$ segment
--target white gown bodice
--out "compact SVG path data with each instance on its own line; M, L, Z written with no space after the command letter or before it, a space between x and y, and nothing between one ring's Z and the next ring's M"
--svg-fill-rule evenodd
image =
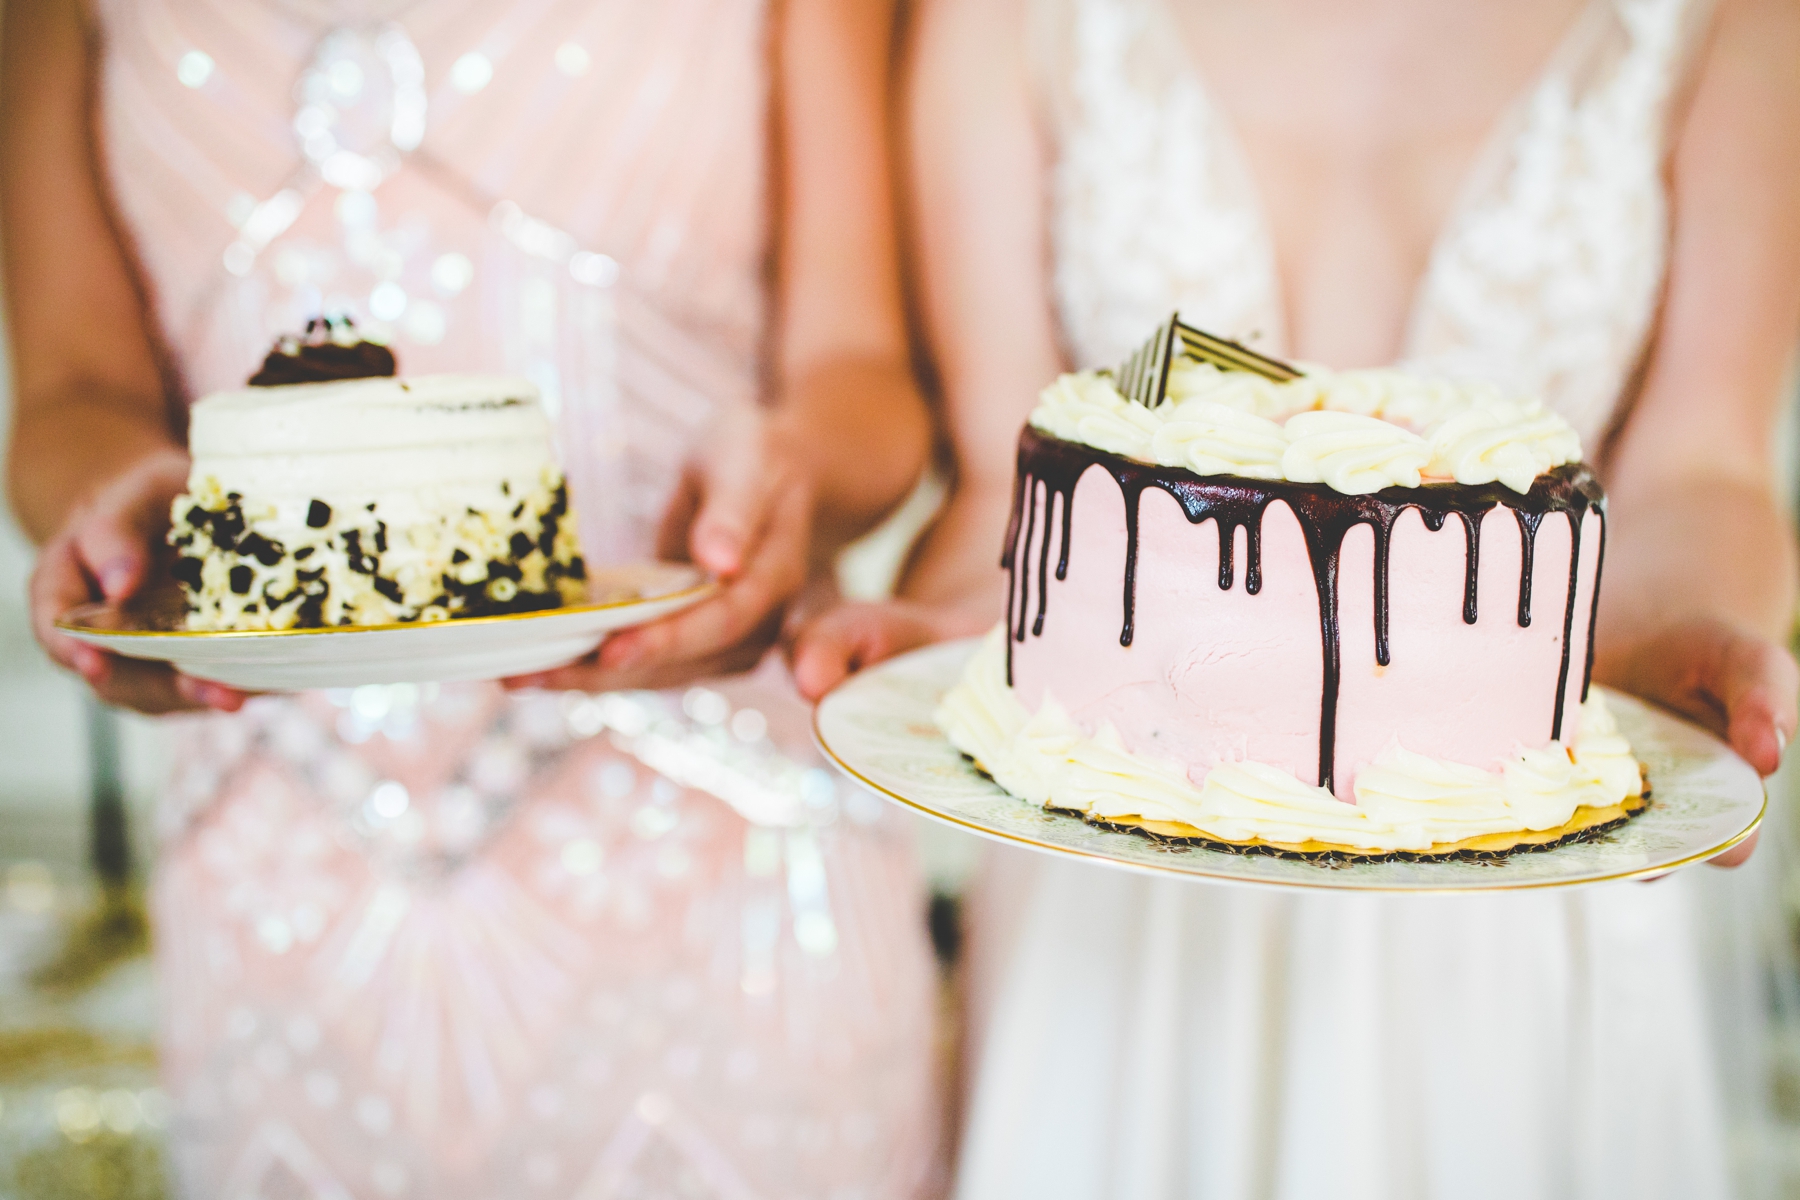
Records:
M1661 291L1669 232L1664 170L1671 112L1711 7L1705 0L1593 0L1491 134L1433 247L1408 320L1402 359L1421 370L1494 379L1543 397L1571 420L1594 449L1642 353ZM1040 0L1033 13L1033 36L1053 157L1050 216L1056 304L1069 350L1080 366L1114 364L1175 307L1197 324L1280 354L1288 349L1274 247L1245 155L1187 52L1164 0Z

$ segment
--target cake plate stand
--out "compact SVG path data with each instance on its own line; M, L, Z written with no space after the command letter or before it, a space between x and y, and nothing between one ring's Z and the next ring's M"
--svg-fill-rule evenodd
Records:
M1580 885L1653 876L1718 855L1750 836L1767 807L1763 783L1752 768L1710 734L1633 698L1608 690L1609 707L1651 780L1653 803L1629 822L1587 840L1491 860L1320 862L1160 842L1136 833L1108 830L1013 797L978 771L937 729L931 714L980 642L974 639L917 650L860 672L829 694L814 712L815 734L825 753L858 782L927 816L993 839L1108 866L1191 880L1297 888L1406 893L1497 891Z

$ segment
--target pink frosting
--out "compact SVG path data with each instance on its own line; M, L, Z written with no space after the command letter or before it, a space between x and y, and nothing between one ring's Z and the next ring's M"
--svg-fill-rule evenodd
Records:
M1246 534L1238 530L1232 590L1218 587L1218 536L1212 521L1191 526L1173 497L1151 487L1141 497L1134 639L1131 647L1120 646L1126 538L1124 502L1116 482L1096 465L1076 485L1068 579L1051 582L1043 634L1012 642L1014 691L1033 712L1048 691L1090 735L1109 721L1132 752L1179 760L1197 785L1216 762L1249 759L1290 770L1301 780L1317 784L1323 665L1317 588L1299 521L1284 503L1271 503L1262 524L1262 587L1256 596L1245 592ZM1394 527L1390 560L1390 665L1377 665L1374 641L1374 537L1368 526L1354 527L1344 540L1340 568L1341 675L1335 757L1336 795L1350 801L1355 775L1395 737L1409 751L1495 770L1521 746L1539 748L1551 740L1570 575L1571 524L1567 513L1546 514L1536 537L1530 626L1517 624L1522 538L1512 511L1490 510L1481 524L1476 624L1463 622L1467 538L1457 517L1432 533L1415 510L1407 510ZM1601 518L1589 511L1583 527L1563 733L1570 743L1576 735ZM1037 607L1036 573L1042 539L1049 535L1054 572L1061 514L1045 522L1041 508L1029 545L1031 618Z

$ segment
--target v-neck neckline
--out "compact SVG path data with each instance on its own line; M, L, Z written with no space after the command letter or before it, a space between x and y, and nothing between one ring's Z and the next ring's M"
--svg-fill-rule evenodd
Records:
M1591 24L1606 15L1618 0L1584 0L1541 64L1503 106L1464 169L1453 198L1430 242L1422 269L1413 281L1404 310L1398 354L1390 361L1403 362L1415 357L1418 334L1424 319L1433 270L1448 234L1459 225L1518 140L1520 116L1579 47ZM1269 303L1284 335L1282 352L1291 356L1294 328L1290 298L1281 273L1281 260L1263 191L1235 123L1213 91L1170 0L1145 0L1173 44L1181 73L1198 94L1217 138L1226 142L1243 175L1247 209L1259 232L1271 293Z

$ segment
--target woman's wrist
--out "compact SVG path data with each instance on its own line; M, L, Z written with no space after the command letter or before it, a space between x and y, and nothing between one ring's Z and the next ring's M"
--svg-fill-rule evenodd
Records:
M92 505L96 497L123 478L134 473L185 475L189 460L186 450L165 427L109 405L84 405L76 401L73 406L88 412L61 412L41 409L21 414L14 426L7 462L8 495L14 515L27 534L40 546L54 536L76 513ZM79 437L68 436L71 428L82 429Z
M904 362L881 357L846 356L801 372L787 385L769 417L769 444L801 473L811 496L815 547L826 557L878 524L909 495L929 462L931 443L931 419Z

